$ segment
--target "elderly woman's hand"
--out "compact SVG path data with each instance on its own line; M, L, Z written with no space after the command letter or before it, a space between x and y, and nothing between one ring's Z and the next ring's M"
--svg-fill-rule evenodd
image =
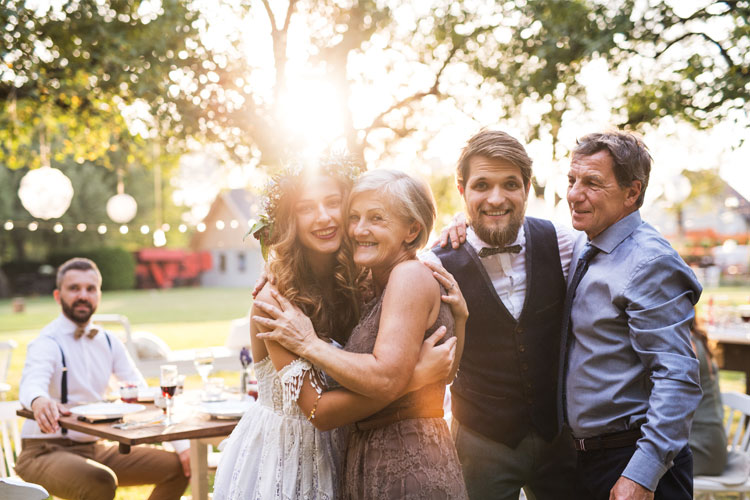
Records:
M453 275L440 265L429 261L423 261L424 264L433 271L433 276L444 286L447 291L448 295L441 295L441 300L449 304L455 321L466 321L469 315L468 307L460 289Z
M255 301L253 305L270 317L265 317L254 315L251 320L268 329L269 331L256 333L256 337L263 340L269 340L277 342L290 351L304 358L306 351L318 338L311 321L303 312L284 297L275 289L271 288L271 294L278 303L279 307L260 300Z

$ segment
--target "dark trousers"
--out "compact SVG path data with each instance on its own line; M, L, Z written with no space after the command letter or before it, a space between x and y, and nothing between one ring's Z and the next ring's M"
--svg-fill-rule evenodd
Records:
M576 498L582 500L608 500L610 491L621 475L635 451L635 446L592 451L578 452L576 472ZM659 482L655 494L655 500L693 500L693 471L692 455L689 446L685 446L677 455L674 460L674 464L664 475Z

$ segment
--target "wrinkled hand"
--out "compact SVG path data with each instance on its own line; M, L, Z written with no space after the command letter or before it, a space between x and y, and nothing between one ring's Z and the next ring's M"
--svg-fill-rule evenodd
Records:
M466 229L467 225L466 218L463 212L455 214L449 226L441 231L439 242L441 247L446 247L449 241L454 249L458 248L463 243L466 241Z
M654 500L654 493L637 483L621 475L610 492L609 500Z
M425 260L424 264L433 271L433 275L447 290L448 295L441 295L441 300L449 304L455 321L467 320L469 314L468 307L460 289L453 275L439 265Z
M255 335L264 341L268 340L277 342L290 351L304 358L306 348L318 339L311 321L302 311L291 303L276 290L272 288L271 293L274 299L278 302L280 307L262 301L256 300L253 304L270 317L253 316L252 320L269 330L265 332L259 332Z
M190 458L190 448L188 448L178 453L178 455L185 477L191 477Z
M449 339L439 346L435 346L444 336L446 332L446 326L441 326L429 337L422 344L418 361L405 392L411 392L417 390L426 385L439 382L445 383L449 376L455 357L457 339L453 337Z
M31 408L35 420L39 426L43 433L52 433L57 432L60 428L58 420L61 415L69 415L70 411L66 409L63 405L45 397L36 397L32 403Z
M267 282L272 285L276 285L276 279L271 273L267 263L266 263L260 275L255 284L255 286L252 292L252 297L255 299Z

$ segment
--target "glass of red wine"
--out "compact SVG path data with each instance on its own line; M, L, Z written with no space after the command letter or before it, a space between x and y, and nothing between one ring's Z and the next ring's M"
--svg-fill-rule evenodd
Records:
M173 424L172 413L173 400L178 382L178 373L176 365L160 365L160 384L162 395L164 399L166 408L166 418L165 425L169 425Z

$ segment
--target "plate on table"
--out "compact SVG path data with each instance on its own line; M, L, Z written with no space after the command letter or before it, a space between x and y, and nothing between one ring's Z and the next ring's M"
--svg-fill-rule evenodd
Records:
M241 401L237 400L225 400L227 401L215 402L204 402L201 406L201 411L215 418L240 418L250 407L253 403L253 401L245 400Z
M145 409L145 406L140 404L124 403L117 402L113 403L96 403L77 406L70 409L71 413L75 415L90 416L92 415L110 417L121 417L124 415L141 411Z

